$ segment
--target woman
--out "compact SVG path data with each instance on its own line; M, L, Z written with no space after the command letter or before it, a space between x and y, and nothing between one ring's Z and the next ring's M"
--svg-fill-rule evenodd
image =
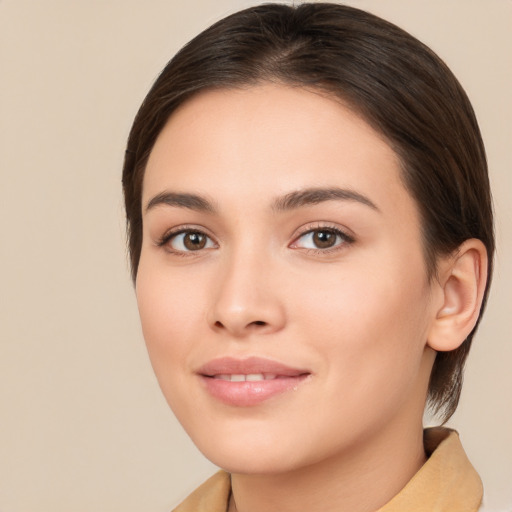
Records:
M442 428L422 432L422 418L426 400L445 422L458 406L464 363L487 296L494 248L491 204L484 149L470 102L451 72L429 49L400 29L364 11L332 4L305 4L297 7L264 5L236 13L203 32L181 50L160 75L137 114L128 143L123 178L132 267L144 335L155 372L168 403L198 448L222 470L178 507L178 511L335 510L368 511L434 510L478 510L482 487L454 432Z

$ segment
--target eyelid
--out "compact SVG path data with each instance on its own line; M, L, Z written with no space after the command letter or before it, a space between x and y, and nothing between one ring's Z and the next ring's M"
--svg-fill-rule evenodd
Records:
M189 255L195 252L200 252L205 249L200 249L196 251L184 251L175 249L167 246L170 240L179 235L185 233L199 233L205 236L212 241L216 248L219 244L206 228L198 225L179 225L165 231L163 235L155 240L155 246L166 248L170 252L181 255Z
M330 222L316 221L305 225L298 229L293 236L293 240L289 245L290 248L324 254L341 250L342 248L355 242L355 236L346 228ZM207 249L218 248L219 245L214 236L205 227L198 225L187 225L176 226L165 231L163 235L155 240L155 245L159 247L163 247L170 252L176 254L186 256L201 252ZM175 249L171 247L167 246L170 240L179 235L185 233L191 233L193 232L203 234L214 244L214 247L203 248L196 251L190 250L190 251ZM322 230L335 232L336 236L341 237L341 241L332 247L324 248L305 248L298 246L298 241L307 234Z
M306 225L302 227L294 234L293 239L289 247L296 249L300 249L305 251L326 254L326 253L338 251L347 245L353 244L356 240L354 235L346 228L342 228L339 225L328 222L317 221ZM300 247L296 244L301 238L316 231L331 231L341 238L342 242L328 248L306 248Z

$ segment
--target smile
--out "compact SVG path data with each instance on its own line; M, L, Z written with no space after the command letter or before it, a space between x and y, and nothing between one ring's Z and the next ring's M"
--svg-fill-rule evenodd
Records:
M197 372L208 394L212 397L228 405L239 407L246 407L260 404L271 398L284 393L297 390L299 385L312 373L303 369L295 368L267 359L253 357L244 360L229 358L216 359L206 364Z
M272 380L279 377L275 374L266 374L258 373L256 374L233 374L229 375L229 374L214 375L213 378L232 382L240 382L249 381L254 382L266 380Z

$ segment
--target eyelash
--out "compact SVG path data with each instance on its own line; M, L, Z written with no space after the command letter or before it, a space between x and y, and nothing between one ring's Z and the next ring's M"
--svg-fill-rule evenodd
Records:
M168 231L159 239L157 240L156 245L159 247L165 248L167 251L175 255L186 257L191 255L195 252L201 252L202 248L196 251L190 250L189 251L176 249L172 248L169 243L178 236L182 234L193 234L191 233L202 235L212 242L217 245L215 241L202 229L197 227L191 226L180 226L179 228L175 228Z
M293 242L290 245L290 247L296 247L298 241L307 235L311 235L315 233L326 232L334 235L338 239L332 247L322 248L302 248L307 254L318 254L322 255L331 254L343 250L343 248L354 243L355 242L355 238L339 228L339 227L327 224L317 224L307 226L295 237Z
M308 225L293 240L289 247L303 250L309 254L328 254L339 251L345 246L354 243L356 239L339 228L331 225L322 224ZM204 236L218 247L218 244L203 229L192 226L181 226L166 232L156 243L157 246L166 248L172 254L185 257L201 252L205 249L209 249L213 247L202 248L197 250L181 250L170 247L169 242L181 234L198 234ZM334 246L325 248L303 248L297 247L297 242L302 238L308 235L314 234L316 232L326 232L334 235L337 239Z

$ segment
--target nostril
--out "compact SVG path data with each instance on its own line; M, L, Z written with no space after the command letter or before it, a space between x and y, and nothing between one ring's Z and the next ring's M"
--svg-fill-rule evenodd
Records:
M251 327L252 326L256 327L260 326L264 326L268 325L267 322L263 321L254 321L247 324L247 327ZM220 329L224 329L225 327L225 325L220 321L216 321L214 325L214 327Z

